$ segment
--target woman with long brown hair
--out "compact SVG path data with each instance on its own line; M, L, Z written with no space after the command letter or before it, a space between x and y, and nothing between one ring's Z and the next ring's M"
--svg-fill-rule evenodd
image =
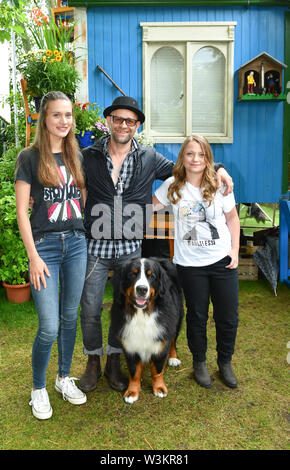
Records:
M194 377L197 383L206 388L211 387L211 378L206 365L207 338L206 329L210 297L213 304L217 346L217 359L221 378L226 385L233 388L237 387L238 382L231 366L231 361L234 351L238 322L238 275L237 271L238 261L240 226L233 193L224 196L223 189L218 187L215 177L213 154L209 143L203 135L192 135L186 139L181 148L173 172L173 176L169 178L157 189L153 198L154 211L171 204L175 221L174 259L184 292L187 308L187 334L188 344L193 356Z
M58 347L58 372L54 388L63 395L63 399L73 404L81 404L86 402L86 395L75 386L74 379L69 376L75 342L78 308L85 278L86 264L86 247L85 234L82 216L82 208L85 195L85 184L82 168L81 156L74 134L74 121L72 103L65 94L56 91L47 93L42 99L34 144L20 152L16 164L15 188L18 225L28 256L30 282L34 301L39 319L39 327L33 344L32 357L33 384L30 403L34 417L45 420L51 417L52 411L46 387L46 372L53 343L57 337ZM29 218L29 199L33 198L33 207Z

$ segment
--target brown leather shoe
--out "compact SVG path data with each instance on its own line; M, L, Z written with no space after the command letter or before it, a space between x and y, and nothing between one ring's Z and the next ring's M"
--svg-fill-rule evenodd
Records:
M107 378L111 387L115 390L119 391L123 391L127 389L129 381L127 377L123 374L121 370L120 359L120 353L114 353L107 356L107 362L105 367L104 374Z
M79 387L82 391L87 392L91 391L95 389L97 385L97 381L101 375L100 355L88 355L88 359L86 369L79 382Z

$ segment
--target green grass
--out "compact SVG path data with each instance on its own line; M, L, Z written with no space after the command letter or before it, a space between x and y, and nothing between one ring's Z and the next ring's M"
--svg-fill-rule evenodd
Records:
M257 222L255 218L248 215L248 207L241 204L240 207L240 211L239 216L241 227L243 230L244 235L248 236L252 236L254 232L261 230L265 230L265 229L273 227L272 221L266 219L265 223L261 222ZM273 220L274 214L274 204L259 204L262 210ZM274 222L275 226L279 226L279 206L277 203L276 208ZM248 228L243 228L245 226Z
M0 398L0 450L7 450L152 450L241 450L286 449L289 426L288 376L289 366L286 359L289 336L289 288L279 283L276 297L267 281L240 281L240 321L233 365L239 381L239 389L231 390L223 385L217 374L214 325L211 312L208 327L208 366L213 379L213 387L208 390L199 387L193 380L191 355L188 349L185 332L185 321L178 342L178 349L182 364L178 369L166 368L165 381L170 392L164 400L153 396L150 381L149 367L145 371L140 398L135 404L129 405L124 402L121 394L112 390L103 375L96 390L88 394L86 405L74 406L62 400L62 396L53 390L57 368L57 349L54 345L47 373L47 388L53 409L52 419L40 422L33 417L29 406L31 383L31 348L38 324L33 301L20 305L7 303L4 288L0 288L0 342L1 350L0 379L1 383ZM80 326L78 326L77 338L71 373L74 377L81 377L87 359L83 356ZM106 339L109 323L109 310L111 299L111 288L108 284L104 301L103 323Z

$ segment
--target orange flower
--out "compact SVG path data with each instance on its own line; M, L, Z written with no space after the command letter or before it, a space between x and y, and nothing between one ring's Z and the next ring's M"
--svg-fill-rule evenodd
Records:
M42 26L45 24L43 23L48 23L48 17L41 12L40 8L33 8L31 13L30 15L33 20L37 26Z
M41 26L44 25L35 18L33 20L36 25L39 26Z
M34 8L33 7L32 12L35 16L41 16L42 14L41 9L39 8Z

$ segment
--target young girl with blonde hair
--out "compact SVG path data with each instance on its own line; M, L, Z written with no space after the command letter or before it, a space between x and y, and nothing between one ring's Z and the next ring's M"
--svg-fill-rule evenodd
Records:
M153 198L154 211L171 204L175 221L174 259L182 285L187 307L187 335L189 347L193 355L194 378L198 384L206 388L211 388L211 379L206 362L207 340L206 330L210 297L213 304L213 314L216 327L217 360L221 377L226 385L233 388L237 387L238 382L231 366L231 362L235 344L238 322L238 275L237 271L238 261L240 227L233 192L224 197L223 188L218 188L215 176L213 154L209 143L203 135L192 135L186 139L181 148L173 172L173 176L169 178L157 189Z
M34 144L20 152L16 164L15 188L18 225L28 256L31 289L39 320L39 327L33 344L32 357L33 385L30 404L34 416L39 419L51 418L52 410L46 388L46 372L53 343L57 337L58 349L58 373L54 388L63 395L63 399L73 404L81 404L86 402L86 395L76 387L74 379L69 376L75 342L78 308L85 278L86 264L86 244L84 227L82 217L82 199L85 195L85 184L82 168L81 156L74 135L74 122L72 104L68 97L60 92L49 92L42 99ZM33 198L33 207L29 218L29 199Z

